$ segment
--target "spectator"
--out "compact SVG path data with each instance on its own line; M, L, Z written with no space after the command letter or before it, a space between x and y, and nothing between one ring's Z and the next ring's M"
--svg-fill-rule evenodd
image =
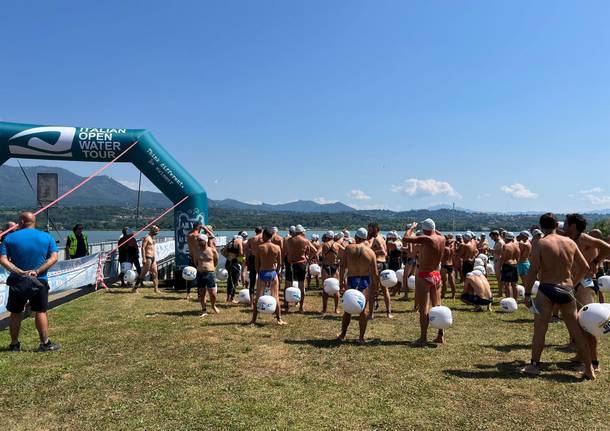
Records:
M87 235L83 231L83 225L77 223L74 227L72 232L68 236L66 240L65 257L66 260L80 258L89 255L89 247Z
M132 264L139 275L141 268L139 257L139 247L137 241L131 228L125 227L122 230L122 235L119 239L119 244L122 244L118 250L119 256L119 264L127 262ZM121 286L125 286L124 279L124 273L120 273Z
M47 317L49 289L47 271L57 260L58 249L56 243L49 234L35 229L36 220L35 215L30 212L25 212L20 215L19 224L19 230L6 237L0 248L0 264L11 273L7 281L9 288L9 293L7 309L11 314L10 329L11 343L9 347L9 351L21 351L19 336L22 313L28 300L32 310L35 314L35 322L40 338L39 352L58 350L62 347L48 339L48 321Z

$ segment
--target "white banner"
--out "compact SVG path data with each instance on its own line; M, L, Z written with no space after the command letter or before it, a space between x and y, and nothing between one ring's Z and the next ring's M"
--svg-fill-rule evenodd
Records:
M48 273L48 280L50 288L50 293L73 289L95 283L96 281L99 253L81 258L65 261L61 261L55 264ZM6 312L6 306L8 299L8 287L6 284L6 280L9 274L4 268L0 268L0 313Z
M82 258L57 262L48 273L50 293L82 287L91 284L95 284L97 275L99 252ZM175 241L166 241L155 244L156 258L158 262L175 256ZM9 274L5 269L0 267L0 313L6 312L6 306L8 299L8 287L6 284L6 280ZM118 257L115 253L116 259L109 274L105 274L106 277L116 277L118 273Z

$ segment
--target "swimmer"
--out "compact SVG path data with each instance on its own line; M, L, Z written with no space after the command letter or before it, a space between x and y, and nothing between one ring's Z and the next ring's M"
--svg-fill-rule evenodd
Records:
M506 232L505 237L505 241L499 263L501 270L501 275L500 279L506 297L511 297L518 301L519 297L517 286L519 279L517 264L519 260L520 252L519 245L514 240L515 238L513 232Z
M530 241L530 235L528 231L522 231L517 237L517 243L519 247L520 252L518 264L517 263L518 274L521 278L523 285L525 282L526 276L528 275L530 266L531 266L529 259L531 252L532 248L532 244Z
M487 255L487 254L489 250L489 244L484 233L482 233L477 243L477 249L479 254L482 254Z
M256 271L258 275L257 282L257 289L256 298L253 299L253 315L250 324L254 325L257 319L258 311L256 306L258 298L264 294L266 288L270 290L269 294L275 298L276 302L276 308L275 312L278 326L288 324L282 320L279 296L279 282L278 271L282 264L282 253L280 247L271 242L274 234L272 230L266 229L262 232L262 243L257 247L256 258Z
M380 273L388 268L387 259L387 246L384 238L380 233L380 229L378 224L374 222L368 224L368 241L372 250L376 254L378 272ZM386 314L389 319L393 319L389 289L383 286L379 283L375 283L372 287L372 297L375 301L369 301L369 319L373 319L375 303L377 301L377 297L379 290L382 290L383 295L386 308Z
M320 286L319 282L321 278L317 275L311 275L309 266L313 263L319 263L318 259L320 250L322 246L319 241L319 237L317 234L313 234L310 243L310 252L308 258L309 264L307 270L307 278L306 276L307 284L307 289L310 289L312 277L315 281L317 291Z
M227 293L226 302L229 303L239 303L235 298L235 292L238 286L241 274L241 268L240 261L243 254L243 247L242 238L238 235L234 235L232 240L223 248L222 253L226 259L225 268L229 275L227 282Z
M287 240L285 244L285 254L288 265L291 269L291 279L293 283L296 282L301 292L301 300L299 306L299 313L304 313L305 289L305 282L308 265L311 256L316 253L310 242L305 236L306 229L300 224L295 226L294 235ZM285 308L288 312L289 303L285 301Z
M595 302L599 288L595 279L600 263L604 261L610 254L610 245L607 243L586 233L587 221L581 214L567 214L564 226L564 230L567 236L576 242L577 246L587 262L591 270L584 278L575 283L574 292L579 309L587 305ZM587 332L583 332L589 343L593 368L596 372L600 369L599 365L597 343L597 338ZM579 271L578 264L575 263L574 271ZM580 357L578 356L573 360L580 363Z
M143 267L132 291L138 294L138 287L143 286L144 278L150 272L154 288L154 293L160 293L158 286L158 272L155 251L155 239L160 230L160 228L155 225L150 227L149 234L143 239L141 247L141 252L144 259Z
M486 307L486 311L491 311L491 305L493 302L493 297L490 285L486 277L481 272L473 271L472 273L468 274L464 282L464 291L461 297L462 302L475 307L473 311L478 312L484 310L480 307Z
M494 272L498 281L498 295L501 299L503 296L503 291L502 284L500 280L501 270L500 260L502 255L502 250L505 244L504 240L500 234L500 230L495 230L490 233L490 238L495 242L494 246L492 250L493 263L494 267Z
M536 376L540 374L541 368L540 358L545 344L545 337L554 304L559 304L564 321L569 332L574 338L585 366L583 376L588 379L595 379L595 373L591 360L591 354L587 340L578 322L577 308L573 288L577 280L581 280L590 270L589 265L575 242L571 239L557 234L558 221L554 214L548 213L540 217L540 225L545 236L538 243L533 249L531 257L531 266L525 287L525 303L529 309L532 305L532 289L538 274L540 283L537 296L535 301L538 312L535 316L531 363L520 371L526 374Z
M194 257L197 252L199 248L198 242L198 238L201 232L203 226L200 221L194 221L192 230L187 234L187 244L189 252L189 266L195 266L195 262ZM190 293L192 285L190 281L186 281L186 295L185 299L190 301L191 297Z
M344 249L344 247L334 240L334 237L330 231L324 234L322 239L323 243L320 252L319 260L321 264L323 281L329 278L338 277L339 257ZM322 315L326 315L329 296L324 290L322 293ZM340 314L338 307L340 296L338 292L333 296L334 304L334 314Z
M387 259L388 265L388 269L396 272L401 269L402 265L402 261L401 242L398 237L399 237L398 233L394 231L390 231L387 235L387 242L386 242L388 254ZM403 282L403 280L399 279L397 284L393 289L391 293L392 296L395 296L400 293Z
M255 228L255 235L247 241L244 247L244 253L246 257L246 262L248 273L248 288L250 293L250 297L253 298L256 290L256 281L257 275L256 266L256 262L255 258L258 247L263 242L262 237L263 228L259 226Z
M364 295L367 301L372 301L372 285L379 282L376 256L372 249L364 245L370 233L365 228L359 228L355 235L355 243L347 246L344 251L340 266L340 279L342 292L348 289L356 289ZM367 307L365 306L359 317L359 335L358 344L365 344L365 334L367 326ZM351 321L351 316L348 312L343 314L341 332L337 337L341 342L345 339L349 325Z
M414 223L406 232L403 238L405 242L419 245L419 270L416 277L416 297L418 304L421 334L419 339L414 344L418 346L423 346L427 345L427 332L429 324L429 311L430 307L438 306L441 302L439 289L441 284L441 276L439 270L445 247L445 237L437 231L433 219L427 219L422 222L423 235L416 237L412 234L418 223ZM440 329L434 343L444 343L444 331Z
M212 308L215 313L220 313L216 305L217 295L217 288L215 278L215 273L218 262L218 253L215 247L208 246L208 237L204 234L200 234L197 239L198 243L198 247L195 251L194 256L194 264L197 270L197 276L198 298L202 308L202 313L201 317L207 316L206 303L206 294L209 292Z
M474 236L471 232L467 232L462 236L463 240L463 243L458 245L456 253L462 262L461 268L462 281L464 280L467 274L473 271L474 267L474 261L477 255L478 255L477 242Z
M441 271L442 283L441 298L444 300L448 285L451 290L451 299L454 299L456 294L456 286L454 276L454 269L453 264L455 249L455 244L452 235L447 235L445 241L444 251L443 253Z

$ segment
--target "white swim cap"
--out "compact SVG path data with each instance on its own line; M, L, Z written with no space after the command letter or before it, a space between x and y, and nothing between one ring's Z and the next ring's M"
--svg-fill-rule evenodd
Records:
M542 231L538 229L534 229L532 233L533 237L542 236L543 234L543 232Z
M386 236L388 239L392 238L396 239L397 238L397 234L393 231L389 231Z
M335 240L339 240L343 238L343 234L339 232L335 234L333 238Z
M515 236L514 233L510 232L506 232L505 234L505 238L508 240L514 240Z
M272 227L273 234L274 233L278 233L278 231L279 231L277 227Z
M350 231L346 230L344 230L343 233L345 238L350 238Z
M355 233L356 238L365 239L367 239L368 235L368 233L367 229L363 228L359 228L358 230L357 228L356 235Z
M334 232L329 230L325 233L324 233L323 237L328 237L326 238L332 239L334 236Z
M290 233L294 233L296 228L294 225L293 225L289 227L289 231Z
M248 232L246 231L242 231L241 236L244 237L248 237Z
M295 231L297 233L303 233L307 230L300 224L296 225L294 232Z
M474 238L468 233L466 233L462 236L463 240L468 241L470 241Z
M421 222L421 224L422 230L427 231L432 231L436 230L436 226L434 221L430 218L427 219Z
M208 236L204 234L199 234L198 236L198 240L201 241L203 241L207 243L208 241Z
M312 234L311 238L313 239L311 240L318 240L319 238L320 237L316 234Z
M525 237L529 239L530 237L530 232L526 230L525 230L521 232L520 232L519 236Z

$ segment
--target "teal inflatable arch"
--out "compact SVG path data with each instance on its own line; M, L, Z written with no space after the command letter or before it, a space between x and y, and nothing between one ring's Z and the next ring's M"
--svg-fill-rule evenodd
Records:
M208 219L208 207L207 194L201 186L158 142L149 131L140 129L67 127L63 126L45 126L4 122L0 122L0 166L13 157L17 158L95 162L107 162L112 160L137 140L136 145L117 162L131 162L162 192L175 204L187 196L186 200L174 209L174 224L176 255L176 264L178 268L188 265L189 259L186 236L195 221L200 221L205 224Z

